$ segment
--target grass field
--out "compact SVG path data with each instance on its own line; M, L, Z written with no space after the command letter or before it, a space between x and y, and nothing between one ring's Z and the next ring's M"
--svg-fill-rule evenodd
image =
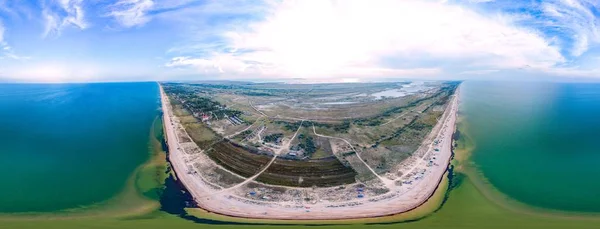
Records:
M354 183L356 174L351 168L346 167L335 158L315 161L303 161L278 159L262 174L256 180L269 184L310 187L314 185L321 186L332 186L341 184ZM261 155L251 153L227 141L216 143L207 153L211 159L222 165L227 169L242 176L247 177L253 176L261 170L272 158L271 156ZM299 182L301 176L303 181Z
M177 100L171 100L175 113L181 121L193 141L202 149L207 149L206 153L211 159L230 171L244 177L251 177L260 171L273 157L248 151L252 149L241 146L230 141L221 140L217 134L204 124L195 119ZM355 182L356 172L350 168L346 167L335 158L333 157L329 159L317 160L309 162L305 161L278 159L256 180L269 184L307 187L316 186L332 186L351 183ZM324 157L328 156L326 150L331 151L328 142L320 155ZM311 135L307 129L304 134ZM294 141L298 141L297 137Z
M301 161L278 159L262 174L256 179L259 181L272 184L281 185L308 187L316 186L323 187L354 183L355 181L356 172L350 168L346 167L335 158L334 158L315 161ZM300 177L302 177L303 182L299 182Z
M244 177L251 177L260 171L264 166L268 164L272 157L266 155L262 155L251 153L239 146L237 146L228 141L223 141L213 145L211 149L207 151L207 154L212 160L221 165L228 170Z

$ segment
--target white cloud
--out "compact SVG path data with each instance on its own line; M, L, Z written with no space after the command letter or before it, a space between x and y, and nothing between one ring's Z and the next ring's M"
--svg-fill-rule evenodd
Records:
M219 69L226 73L245 71L289 77L309 77L359 75L370 77L375 74L388 76L414 74L441 74L443 70L428 63L437 60L463 61L476 68L510 69L526 66L549 68L565 61L559 50L537 32L516 26L510 15L484 15L462 6L432 1L285 1L276 4L265 20L225 31L220 34L225 40L228 47L201 57L199 64L191 64L191 57L166 64L170 66L192 65L202 69Z
M74 27L78 28L82 30L88 28L88 24L85 19L85 13L82 6L83 2L82 0L60 0L56 1L52 1L46 2L42 12L42 16L45 22L45 29L43 34L44 38L50 35L54 35L58 36L64 28L69 27Z
M31 59L30 57L26 56L22 56L15 54L15 53L11 46L9 45L5 42L1 42L0 45L0 46L2 50L0 51L1 55L0 58L4 59L7 58L9 59L22 61L23 60L27 60Z
M544 13L549 19L547 22L547 26L557 28L562 32L566 32L574 40L570 51L573 56L579 56L586 52L592 44L600 43L600 18L596 16L593 9L597 12L600 10L600 1L594 0L550 0L542 3L541 8Z
M220 73L222 71L217 64L217 62L210 60L200 58L182 57L174 57L164 66L169 67L185 67L190 66L207 71L209 70L209 68L219 69Z
M225 73L224 69L229 70L233 70L236 72L244 72L250 65L246 64L232 56L226 55L213 56L215 57L208 59L188 57L174 57L164 66L169 67L192 67L202 71L206 73Z
M482 3L493 2L496 0L468 0L469 2L474 3Z
M235 56L225 55L221 55L217 58L209 59L186 57L185 56L172 58L169 62L164 65L167 67L191 67L196 69L203 73L216 74L226 73L230 76L247 76L254 77L259 76L269 78L281 77L286 70L278 66L268 66L264 64L249 64L236 58ZM333 74L325 72L316 72L309 76L316 77L334 77L338 76L351 77L377 76L380 77L415 76L432 76L440 74L442 71L438 68L410 68L406 69L394 68L366 67L351 66L341 69Z
M0 76L24 82L42 82L47 83L70 82L82 82L94 80L98 78L100 72L100 68L93 64L81 63L48 62L41 62L39 63L28 63L9 67L1 69Z
M63 24L68 24L73 25L81 29L85 29L88 26L84 18L84 12L82 8L82 0L60 0L60 4L62 8L66 11L67 15L63 20Z
M501 70L495 69L487 69L483 70L471 70L465 71L458 73L461 75L485 75L487 74L499 72Z
M544 73L542 74L547 75L564 77L581 78L596 78L600 77L600 69L596 68L597 69L584 69L577 67L556 67L558 68L546 69L534 69L536 68L528 69L523 69L529 74Z
M27 5L29 4L23 4L23 1L5 0L0 0L0 13L2 13L4 17L8 17L12 19L16 19L25 18L29 19L33 18L33 10Z
M4 25L0 20L0 58L2 59L6 58L16 60L27 60L31 58L29 57L16 55L14 51L10 45L5 41L5 29Z
M217 14L225 12L233 12L239 10L244 10L247 6L245 1L209 1L187 0L117 0L116 3L109 5L108 12L105 16L113 17L118 24L126 28L144 25L152 20L159 18L168 20L181 22L181 20L195 22L197 18L201 18L208 14Z
M54 33L56 34L60 32L59 27L59 21L58 16L57 16L49 11L44 9L43 13L43 17L45 22L45 27L43 35L43 37L46 37Z
M4 42L4 36L5 32L4 23L3 24L0 20L0 42Z
M147 15L147 11L153 8L155 3L151 0L119 0L119 1L112 5L111 4L110 11L107 16L112 16L121 26L126 27L130 27L139 26L144 24L150 21L150 17Z

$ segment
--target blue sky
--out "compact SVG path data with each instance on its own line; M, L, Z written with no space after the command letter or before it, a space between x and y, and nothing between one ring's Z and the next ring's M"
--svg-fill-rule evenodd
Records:
M362 81L389 78L450 79L511 79L526 78L549 79L600 79L600 0L411 0L395 1L367 0L310 0L300 1L266 0L232 1L178 0L0 0L0 81L43 82L238 79L263 79L304 78L316 81Z

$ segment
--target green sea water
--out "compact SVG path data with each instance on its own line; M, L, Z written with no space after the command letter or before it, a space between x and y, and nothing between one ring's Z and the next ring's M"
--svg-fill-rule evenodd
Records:
M562 211L585 212L600 212L600 149L600 84L560 83L472 82L465 82L462 87L462 115L475 147L471 158L480 172L499 191L520 202L537 207Z
M133 171L149 157L149 135L152 122L158 113L160 99L156 83L105 83L101 84L66 84L46 85L24 84L0 84L0 168L4 171L0 172L0 213L39 212L48 212L75 208L101 202L115 196L122 190Z
M135 83L131 84L13 85L0 85L0 166L5 170L0 175L0 213L27 212L49 212L93 204L112 198L120 192L136 167L148 159L148 139L153 120L157 115L159 104L158 89L155 83ZM521 202L539 207L569 211L600 212L599 182L596 178L600 173L600 152L597 145L600 128L600 84L465 82L462 87L461 116L476 147L471 159L484 176L500 191ZM434 222L447 220L444 214L450 211L456 216L455 208L479 208L468 199L478 191L458 198L451 192L447 204L437 213L422 222ZM536 218L532 222L543 222ZM169 220L163 223L177 223Z

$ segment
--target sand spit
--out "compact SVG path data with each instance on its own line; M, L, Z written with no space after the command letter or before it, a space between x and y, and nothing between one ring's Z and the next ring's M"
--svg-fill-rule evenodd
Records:
M396 168L401 176L382 176L371 184L349 185L325 188L288 188L287 192L295 195L285 195L281 198L273 198L272 190L278 190L282 187L261 184L245 177L242 185L235 185L228 188L214 184L209 177L203 174L203 168L222 168L209 159L194 142L180 143L178 134L187 135L179 121L174 115L168 98L161 87L160 89L166 138L169 149L169 156L172 166L178 177L195 199L199 206L207 211L230 216L261 219L316 220L347 219L367 218L391 215L406 212L416 208L424 203L432 196L446 171L451 158L452 142L458 106L458 93L454 95L443 116L414 155ZM248 190L256 190L261 193L260 196L255 193ZM372 189L378 186L382 189Z

